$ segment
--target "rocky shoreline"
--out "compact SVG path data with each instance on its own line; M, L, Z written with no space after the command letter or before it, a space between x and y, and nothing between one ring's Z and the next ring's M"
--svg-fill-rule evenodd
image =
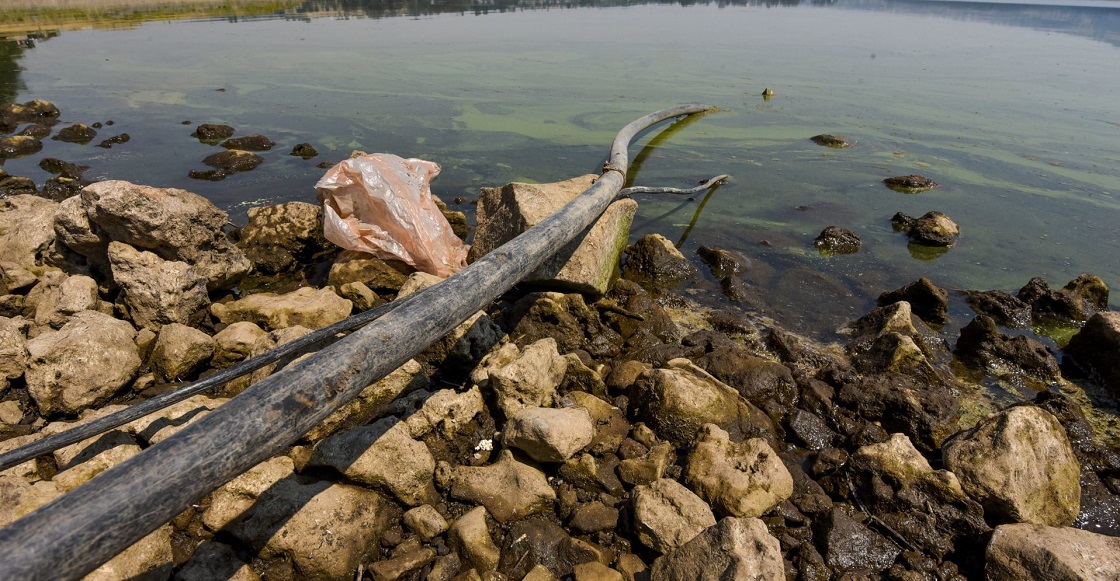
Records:
M1095 434L1078 403L1062 391L1068 377L1092 381L1120 396L1120 314L1108 310L1108 287L1086 274L1057 290L1034 278L1016 294L979 290L968 295L976 316L952 346L938 334L948 294L926 278L880 296L878 307L850 325L847 345L821 345L740 309L698 310L672 288L691 272L706 267L731 297L742 287L743 256L707 246L694 261L654 234L627 247L620 277L575 283L583 292L564 291L546 281L513 291L347 404L290 448L223 486L90 575L96 579L573 579L579 581L629 579L1113 579L1120 568L1120 451ZM323 238L321 208L301 201L250 210L248 225L232 230L225 214L199 195L114 181L90 184L60 202L26 194L0 199L0 453L181 385L433 283L433 278L396 263L340 252ZM0 472L0 528L207 414L287 360L105 434ZM1037 397L971 422L962 421L961 395L974 387L964 377L998 377L1036 390ZM1034 319L1083 324L1061 360L1023 329ZM465 238L465 216L446 213Z

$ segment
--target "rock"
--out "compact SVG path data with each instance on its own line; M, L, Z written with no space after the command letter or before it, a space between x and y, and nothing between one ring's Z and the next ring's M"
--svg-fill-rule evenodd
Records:
M335 469L353 481L385 489L407 506L416 506L437 500L432 480L435 469L435 461L425 444L411 438L406 424L398 422L395 418L384 418L371 425L355 427L326 438L316 445L310 460L310 466L327 466Z
M823 550L823 555L827 564L835 569L844 570L864 569L876 572L888 569L902 550L889 540L846 514L842 508L835 507L825 515L814 520L813 525L815 536Z
M852 145L842 136L838 136L829 134L819 134L809 139L818 145L834 148L847 148Z
M633 200L622 199L612 203L587 232L569 243L523 281L527 283L558 286L580 292L602 295L606 293L629 234L629 230L637 205ZM481 188L477 210L477 228L469 256L471 262L488 253L549 216L591 186L597 176L586 175L562 182L547 184L510 183L500 188Z
M484 311L477 311L418 356L418 360L431 369L449 369L468 370L472 368L490 352L493 348L504 340L504 333ZM404 297L427 288L441 280L435 276L421 271L411 274L399 291L398 298Z
M1082 274L1057 291L1052 290L1042 277L1032 278L1018 293L1018 298L1031 306L1032 316L1037 321L1085 321L1098 311L1108 311L1109 289L1102 279L1094 275Z
M526 518L511 525L503 543L498 571L510 579L521 579L537 568L542 566L555 578L565 577L573 574L575 566L584 563L596 561L605 564L610 561L604 549L570 536L560 527L543 516Z
M54 455L59 471L51 480L63 491L68 491L78 487L102 472L140 453L141 449L130 435L120 430L115 430L56 451ZM59 429L52 426L51 433Z
M798 387L790 369L784 365L755 355L749 350L722 334L708 331L699 331L682 339L682 345L704 350L702 355L690 357L695 364L734 389L749 402L764 409L775 404L786 407L795 406L798 400Z
M507 417L512 417L517 411L526 406L543 407L551 406L557 398L557 388L563 379L568 363L558 352L555 339L548 338L534 342L507 362L499 361L494 365L485 367L489 387L497 397L499 407Z
M220 144L220 145L228 150L257 151L269 151L276 143L262 135L256 134L246 136L228 139Z
M328 326L347 318L352 310L352 302L340 297L329 288L317 289L309 287L302 287L289 293L279 294L267 292L254 294L228 303L215 303L211 305L210 312L223 323L228 324L243 321L253 322L267 329L279 329L299 325L313 330Z
M739 253L716 247L702 246L697 249L697 254L709 267L714 276L721 279L731 276L736 276L745 272L750 267L750 260Z
M196 395L187 399L169 406L129 423L126 428L144 443L150 446L159 442L199 419L226 402L226 398L212 398L205 395Z
M53 273L45 273L39 285L28 294L27 307L34 307L34 321L36 325L58 328L65 324L68 319L78 312L98 309L100 303L97 282L90 277L83 275L65 276L55 270Z
M401 263L392 263L360 253L343 253L331 266L328 280L330 285L338 290L347 283L360 282L372 290L390 293L397 293L409 278L403 271L403 264L400 269L393 265Z
M930 190L939 187L939 184L929 179L919 175L913 175L899 176L883 179L883 183L889 188L902 193L917 193Z
M589 393L581 391L570 391L561 400L561 405L565 407L576 407L588 409L594 425L594 436L587 450L593 454L602 454L615 452L625 437L630 427L622 410Z
M786 579L780 544L767 530L766 526L760 519L727 517L721 520L672 552L659 558L654 562L650 576L650 581L675 581L679 580L714 581L734 580L739 581L782 581Z
M12 176L0 168L0 199L23 195L28 195L35 196L38 192L35 182L31 178Z
M503 450L494 464L482 467L459 466L452 469L448 477L450 497L483 505L499 523L507 523L549 509L556 499L555 491L550 487L544 473L536 468L518 461L509 450ZM502 491L501 496L493 493L498 490Z
M435 430L442 438L450 438L486 409L481 390L475 386L461 394L447 389L435 392L425 401L421 409L410 415L405 421L413 438L419 438Z
M573 293L542 292L529 294L517 301L509 311L503 312L503 328L509 329L510 336L519 337L518 344L530 344L544 338L554 338L560 352L567 353L581 349L598 358L613 358L618 355L621 338L616 331L602 321L598 312L586 303L582 295Z
M199 124L191 135L197 137L199 141L216 143L232 136L234 132L234 128L228 125L210 124Z
M894 434L886 442L862 446L850 456L843 469L848 483L840 486L841 492L855 494L860 503L913 546L940 559L989 532L980 504L966 496L956 475L946 470L934 470L904 434Z
M623 278L655 287L670 287L695 274L696 270L682 253L666 238L659 234L649 234L640 238L633 244L626 248L626 261L623 271Z
M109 149L114 145L126 143L131 140L131 136L127 133L121 133L103 140L96 145L99 147Z
M0 200L0 263L10 263L27 269L40 264L51 244L55 240L54 219L59 207L58 203L35 196L21 195Z
M215 532L221 530L255 505L259 497L278 483L290 477L294 470L293 460L286 456L277 456L256 465L214 491L210 495L210 502L202 514L202 520L208 530Z
M300 143L293 147L290 155L300 157L304 159L309 159L318 155L318 151L309 143Z
M708 424L701 429L696 445L690 454L684 476L686 484L712 506L717 515L739 517L756 517L769 512L793 493L793 481L791 475L777 455L763 439L753 438L739 444L730 442L727 432L712 424Z
M39 167L45 171L54 174L74 180L78 180L82 179L83 174L90 166L79 165L63 161L63 160L48 157L40 160Z
M208 281L186 262L162 260L156 253L138 250L127 244L114 241L109 243L108 256L114 281L121 287L121 301L127 309L132 320L138 327L147 327L156 332L165 325L175 323L193 327L198 325L205 319L210 302L207 287Z
M174 566L170 526L164 525L141 539L84 577L82 581L104 581L160 579L166 579L170 577Z
M184 190L143 186L121 181L104 181L89 185L82 191L81 200L90 224L109 239L155 253L165 260L182 261L191 265L197 273L208 280L208 290L232 288L250 269L252 264L226 237L223 228L229 221L228 216L203 197ZM81 254L84 249L70 247Z
M209 361L215 350L215 343L213 339L200 330L176 323L172 323L162 327L153 348L149 364L154 372L164 381L170 382L192 377L200 367Z
M989 316L1000 325L1013 328L1024 328L1030 325L1031 319L1031 312L1030 305L1007 292L998 290L990 291L965 291L966 300L972 309L977 313Z
M32 123L27 125L16 134L21 135L25 135L41 139L49 135L52 130L51 126L41 123Z
M947 322L948 304L948 291L934 285L929 279L923 277L918 280L894 291L883 293L878 297L877 302L878 306L884 306L902 301L906 302L910 305L912 313L928 323L942 325Z
M75 124L70 126L62 128L52 139L72 143L86 144L96 137L97 133L96 130L83 124Z
M815 413L796 408L790 415L788 421L789 432L809 450L820 451L830 447L841 437L828 426L827 422Z
M100 405L135 378L141 364L134 342L135 332L129 323L95 311L84 311L77 314L58 331L47 331L26 342L30 363L25 375L29 392L43 415L58 413L74 414L92 406Z
M361 282L351 282L342 285L337 291L340 296L352 302L353 308L356 312L363 312L386 304L385 300L375 293Z
M243 321L233 323L214 335L215 351L211 360L211 365L217 369L224 369L253 356L268 351L274 347L274 343L269 334L254 323Z
M299 268L316 254L327 249L327 242L323 234L322 211L320 206L303 202L291 202L274 206L251 208L247 211L248 223L242 229L238 245L253 264L257 271L267 274L275 274Z
M58 488L55 483L48 481L39 481L32 483L18 476L4 474L0 474L0 502L5 509L0 512L0 527L4 527L62 495L64 491Z
M22 266L13 262L0 262L0 290L17 293L21 292L25 292L38 282L38 277L33 273Z
M375 556L379 540L386 529L399 515L397 509L376 492L345 484L333 484L323 481L307 482L295 477L279 481L262 494L257 503L242 517L226 528L230 533L265 559L282 557L291 561L299 577L329 580L351 580L359 564Z
M14 319L6 317L0 317L0 384L4 381L17 378L23 375L28 363L28 355L25 336L26 322L22 319Z
M403 521L406 526L424 541L428 541L448 530L449 526L446 520L432 505L424 504L408 510L403 516Z
M659 435L679 445L690 443L704 424L715 424L729 433L732 440L741 441L750 437L762 437L769 443L775 439L773 425L762 411L741 399L736 391L716 379L686 359L670 360L666 369L654 369L642 374L632 388L630 399L633 404L636 416L657 431Z
M1115 394L1120 395L1120 312L1108 311L1094 314L1081 330L1071 338L1065 352L1072 363L1099 378L1099 382Z
M1024 335L1010 335L999 332L994 320L985 315L979 315L962 330L954 351L956 358L968 367L997 375L1018 374L1026 374L1036 379L1051 383L1060 381L1061 375L1058 361L1053 353L1042 343Z
M919 450L929 452L939 449L946 438L955 432L960 415L960 403L948 385L938 382L930 382L903 375L888 374L864 376L844 385L837 397L837 402L855 409L865 420L879 422L887 432L900 432L909 436Z
M436 550L430 547L421 547L417 545L402 551L402 545L394 549L392 558L375 562L367 569L376 581L392 581L405 578L410 572L418 571L435 560L437 555Z
M1120 568L1120 538L1112 537L1077 529L1048 527L1032 524L1007 524L996 528L987 547L985 573L990 581L1031 581L1043 579L1057 581L1081 581L1114 579Z
M965 492L983 505L988 522L994 524L1021 522L1051 526L1068 526L1079 514L1080 496L1080 467L1062 426L1053 415L1038 407L1026 405L1013 407L985 418L973 428L957 435L943 446L942 453L946 467L957 475Z
M896 213L891 219L892 225L896 231L905 231L912 242L923 245L949 247L955 244L960 235L959 226L947 216L940 212L930 211L918 218L914 218L901 212Z
M551 572L546 566L538 564L523 577L521 581L559 581L559 579L554 575Z
M306 433L303 437L307 441L316 442L338 431L355 426L365 425L382 414L387 406L402 395L427 388L430 384L428 377L423 373L420 364L414 360L410 360L381 379L364 388L360 393ZM444 390L431 395L422 409L408 418L409 429L412 437L417 438L424 434L413 430L412 419L422 414L437 397L445 391L453 394L452 390ZM441 417L451 423L453 415L449 410ZM481 408L481 398L476 387L473 391Z
M486 524L486 508L479 506L471 510L455 521L448 531L448 539L451 546L457 550L461 560L476 570L483 572L492 571L497 567L500 557L500 550L493 542Z
M573 572L573 581L623 581L622 574L597 561L592 561L575 565Z
M204 542L196 549L190 559L174 574L173 581L211 581L217 579L228 581L260 581L260 577L249 565L239 557L234 549L226 544L211 540Z
M35 153L41 150L43 146L42 142L37 138L29 136L18 135L14 136L6 136L0 137L0 160L14 158L24 157Z
M606 505L599 501L594 501L577 507L570 518L569 525L575 532L585 534L615 530L619 525L619 510Z
M644 545L665 554L686 543L705 529L717 523L712 511L702 499L674 480L662 478L648 486L637 486L631 493L634 528L638 538Z
M836 226L828 226L818 235L813 244L823 254L849 254L858 252L861 244L861 240L858 234L848 229Z
M619 464L617 472L621 480L633 485L648 485L662 478L673 459L672 446L667 442L662 442L652 446L645 455L639 458L630 458L622 460Z
M188 177L195 179L200 179L212 181L219 181L237 172L250 171L263 163L264 159L252 152L233 149L213 154L202 160L205 165L216 168L212 170L193 170L188 173Z
M15 130L20 124L32 122L47 123L53 124L61 113L54 104L44 100L33 100L21 104L11 103L0 105L0 132L7 133Z
M503 446L521 449L538 462L563 462L590 444L594 438L595 428L590 414L586 408L548 408L527 406L514 413L508 420L503 433Z

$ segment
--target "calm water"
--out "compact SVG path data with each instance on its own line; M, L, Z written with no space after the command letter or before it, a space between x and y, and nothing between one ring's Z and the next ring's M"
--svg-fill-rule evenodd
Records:
M37 161L46 155L93 167L86 176L185 188L207 196L242 223L246 207L296 200L313 201L318 162L342 160L353 148L427 158L444 166L432 189L446 201L462 195L466 212L480 187L513 181L554 181L597 170L617 129L637 116L680 102L702 101L722 110L675 127L639 156L635 184L682 186L721 172L735 177L705 200L642 197L634 234L657 232L679 242L687 255L704 243L740 251L754 261L747 278L757 293L754 307L804 333L827 337L842 323L867 312L878 294L925 276L947 289L1016 289L1039 274L1057 287L1086 271L1120 291L1120 4L1102 0L1067 6L941 2L844 1L828 4L693 4L401 3L353 1L273 2L260 15L242 8L238 16L114 23L100 12L98 27L40 22L31 26L50 38L0 45L0 99L49 99L61 107L63 123L114 120L94 141L127 131L133 140L110 150L49 140L36 156L2 162L9 173L47 180ZM199 123L227 123L243 135L260 132L278 142L261 168L214 183L187 178L215 148L189 137ZM918 216L932 209L949 214L962 228L961 242L944 254L914 251L888 221L896 211ZM856 255L822 257L810 243L829 224L858 231L864 246ZM909 196L885 189L882 178L918 172L943 184L935 191ZM843 151L819 147L807 139L821 132L843 135L856 145ZM311 142L322 154L309 162L286 154L299 142ZM718 304L718 286L703 280L697 300ZM20 37L14 16L0 11L0 29ZM972 317L957 303L950 333ZM760 98L765 86L777 93L771 101Z

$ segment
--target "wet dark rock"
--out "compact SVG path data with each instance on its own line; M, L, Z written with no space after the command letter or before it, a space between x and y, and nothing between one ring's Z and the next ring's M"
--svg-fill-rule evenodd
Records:
M585 534L611 530L618 528L619 510L606 505L599 501L594 501L579 506L575 509L569 522L569 526L577 532Z
M676 581L680 580L713 581L728 579L747 579L761 581L781 581L786 578L779 541L770 534L764 522L756 518L743 518L727 517L702 532L675 550L657 559L650 572L650 581Z
M290 155L301 157L304 159L309 159L318 155L318 151L309 143L300 143L293 147Z
M88 170L90 166L79 165L48 157L40 160L39 167L44 171L74 180L80 180L84 171Z
M789 368L779 363L756 356L723 334L710 331L699 331L682 339L682 345L695 348L689 358L697 365L738 392L743 397L757 406L762 407L768 402L775 402L786 407L797 405L798 387Z
M924 277L897 290L883 293L878 297L877 302L879 306L883 306L901 301L909 302L912 313L928 323L941 325L947 322L948 304L948 291L934 285L929 279Z
M932 180L920 175L911 174L911 175L891 177L883 180L883 183L889 188L896 191L904 193L917 193L930 190L940 186Z
M0 131L5 133L13 131L18 125L29 122L48 123L58 118L60 112L54 104L43 100L33 100L20 104L13 103L0 105Z
M831 429L821 417L805 410L797 409L790 416L788 424L789 430L808 450L821 450L832 445L839 439L839 435Z
M1103 445L1097 442L1093 428L1088 422L1079 404L1067 395L1053 391L1042 391L1035 397L1033 404L1046 410L1056 417L1065 429L1072 447L1081 464L1084 471L1100 472L1108 476L1120 476L1120 450Z
M809 138L818 145L834 148L847 148L852 145L843 136L839 136L828 134L821 134Z
M558 578L571 575L576 565L599 560L606 556L601 548L572 537L560 526L542 517L530 517L513 523L505 537L505 541L501 546L501 556L498 566L498 571L510 579L521 579L536 566L542 565Z
M323 161L316 165L317 168L324 169L328 169L335 165L333 162L327 161Z
M713 275L720 279L741 274L750 267L750 260L739 253L712 246L702 246L698 248L697 253L701 259L710 269Z
M1081 370L1087 372L1113 393L1120 397L1120 312L1107 311L1094 314L1081 330L1070 339L1065 351L1071 365L1075 366Z
M51 133L51 128L50 126L38 123L33 123L28 125L18 132L16 135L33 137L37 139L41 139L47 136Z
M12 176L8 174L2 169L0 169L0 198L2 198L19 195L36 195L38 192L35 184L32 179L24 177Z
M659 364L683 354L679 346L681 332L666 311L659 305L654 297L639 285L631 281L620 279L612 287L607 297L620 308L603 311L603 320L622 337L625 349L631 358L654 364Z
M947 216L939 212L931 211L918 218L912 217L901 212L895 214L891 221L895 230L906 232L912 242L923 245L949 247L955 244L960 234L959 227Z
M823 253L830 254L850 254L858 251L861 243L859 236L853 231L837 226L828 226L822 231L814 241L813 245Z
M450 209L439 197L433 195L432 198L436 204L440 211L451 227L453 233L462 240L466 241L470 232L470 226L465 213L463 212Z
M96 130L83 124L74 124L60 130L52 139L67 142L82 144L88 143L97 136Z
M661 234L649 234L641 238L626 249L626 261L622 274L624 278L655 287L670 287L695 273L695 269L672 243Z
M955 432L960 415L960 406L955 394L944 384L918 380L912 377L894 374L864 376L845 385L837 396L838 402L851 408L866 420L879 422L888 432L900 432L909 436L919 450L930 452L938 449L946 438Z
M191 135L195 137L200 141L205 142L217 142L223 139L226 139L232 136L234 132L234 128L228 125L206 124L200 124Z
M44 184L39 196L58 202L64 200L79 194L83 187L89 183L84 180L78 179L72 179L65 177L55 177L47 180Z
M228 139L220 144L223 147L230 150L253 151L269 151L276 143L262 135L256 134L246 136Z
M965 291L966 300L975 313L989 316L1000 325L1011 328L1024 328L1030 325L1031 319L1031 312L1030 305L1007 292L998 290L989 291Z
M961 331L960 337L954 349L954 353L959 361L972 368L1001 374L1012 373L1024 373L1036 379L1048 382L1058 381L1061 376L1058 361L1045 345L1025 335L1010 335L1000 332L994 320L986 315L979 315Z
M263 163L263 158L251 152L236 150L228 150L223 152L210 155L203 160L204 164L214 167L215 171L190 171L190 177L197 179L205 179L216 181L234 173L251 170Z
M944 341L919 318L914 317L909 302L901 301L876 308L852 324L852 338L848 347L854 366L865 372L899 372L918 376L935 383L942 374L932 365L935 361L948 359L948 352L944 345Z
M1086 321L1095 313L1108 310L1109 289L1102 279L1094 275L1082 274L1057 291L1051 289L1043 277L1032 278L1018 293L1018 298L1031 306L1033 320L1038 321L1050 321L1059 320Z
M122 133L103 140L97 145L99 147L108 149L117 144L122 144L130 141L131 137L128 133Z
M36 138L28 136L7 136L5 137L0 137L0 159L6 159L26 156L37 152L41 150L43 146L40 140Z
M290 202L286 204L249 209L248 222L242 230L238 245L260 273L275 274L292 270L310 262L315 255L324 251L328 244L323 235L322 210L319 205L302 202Z
M850 516L841 508L835 507L823 518L815 520L813 526L826 563L831 567L845 571L864 570L872 572L880 572L891 566L901 552L900 548L888 539Z
M612 358L618 355L623 340L613 328L600 322L599 314L585 302L581 294L532 293L523 297L509 308L503 310L500 325L513 337L518 337L518 344L527 345L548 337L555 338L559 352L566 353L581 349L598 358Z

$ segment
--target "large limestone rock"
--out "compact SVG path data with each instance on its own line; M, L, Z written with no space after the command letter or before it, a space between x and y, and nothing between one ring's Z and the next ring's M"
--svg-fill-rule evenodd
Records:
M122 242L139 249L153 252L165 260L186 262L200 275L208 280L208 289L213 290L231 288L251 269L251 263L227 237L223 230L229 220L227 215L203 197L184 190L168 188L157 188L113 180L95 183L84 188L81 194L82 206L94 233L106 240ZM78 252L89 251L97 246L88 244L70 248ZM90 235L80 231L74 233L77 238L88 240ZM90 257L95 263L99 257Z
M1114 394L1120 395L1120 311L1104 311L1092 316L1078 334L1071 339L1065 351L1075 364L1090 372Z
M67 276L60 271L47 271L41 278L39 283L28 293L25 305L28 309L34 308L33 320L37 326L49 326L58 329L72 316L78 312L86 310L97 310L100 303L97 282L89 276L81 275Z
M210 359L215 349L215 344L212 338L198 329L177 323L172 323L162 328L152 350L149 363L153 371L164 381L176 381L189 377Z
M699 439L689 458L685 475L686 483L713 507L718 515L740 517L756 517L768 512L790 496L793 491L793 480L787 468L771 447L763 439L753 438L739 444L731 443L727 432L709 423L701 430Z
M108 256L114 281L122 288L121 298L136 326L150 328L157 332L163 325L175 323L196 327L206 316L210 303L207 291L207 279L199 275L189 264L179 261L168 261L151 252L140 251L126 244L114 241L108 245Z
M24 330L26 323L22 318L16 318L0 317L0 386L6 381L22 376L27 366L28 360Z
M279 482L291 476L294 470L294 463L288 456L277 456L258 464L212 492L210 496L210 502L202 514L202 520L207 529L214 532L218 531L252 508L259 497Z
M44 415L55 413L76 413L88 407L102 403L131 381L136 375L141 363L134 340L135 332L129 323L95 311L84 311L76 315L59 330L46 332L27 342L30 363L25 376L30 394Z
M327 242L323 234L322 211L320 205L297 201L273 206L251 208L247 211L248 223L242 229L238 245L258 271L267 274L277 274L296 268L326 247Z
M686 358L669 360L665 369L652 369L642 374L633 386L631 398L639 417L655 430L659 435L679 445L690 443L704 424L714 424L727 431L733 441L741 441L750 437L761 437L769 443L774 440L772 423L763 412L741 398L735 390L711 376Z
M453 468L445 466L436 471L442 486L450 489L450 496L483 505L498 522L507 523L550 508L557 497L544 473L536 467L518 461L509 450L503 450L494 464L482 467L460 466Z
M227 528L235 537L255 550L264 558L282 557L290 560L299 578L329 580L352 580L359 564L366 562L377 554L379 540L388 526L399 518L399 510L375 491L345 484L333 484L323 481L307 481L294 477L279 481L267 490L249 512Z
M54 220L60 204L37 196L27 195L18 195L0 200L0 262L12 263L25 267L31 267L39 263L55 238Z
M238 300L227 303L214 303L211 307L211 313L222 322L228 324L243 321L253 322L267 329L274 330L299 325L313 330L328 326L349 317L352 309L352 302L335 294L330 288L316 289L309 287L302 287L289 293L279 294L267 292L250 295Z
M695 536L716 523L713 513L704 501L682 485L674 480L662 478L647 486L638 486L632 492L632 498L634 525L639 540L648 547L665 554L692 540Z
M256 324L248 321L240 321L231 324L214 335L215 349L211 362L212 366L220 369L229 367L239 362L271 349L275 345L269 333Z
M415 506L435 501L437 497L432 480L435 469L435 460L425 444L411 438L407 425L390 417L378 421L371 425L355 427L327 438L316 445L310 461L311 466L328 466L337 470L353 481L386 489L407 506Z
M600 218L585 232L560 250L549 260L526 278L526 282L556 285L576 291L597 294L605 294L629 235L629 229L638 204L632 200L619 200L610 205ZM543 220L591 186L597 176L585 175L562 182L543 184L510 183L500 188L481 188L479 197L477 222L478 226L468 260L473 262Z
M763 581L782 581L786 578L779 541L769 534L765 524L757 518L737 518L729 517L723 519L672 552L657 559L654 563L650 576L651 581L676 581L680 580L711 581L740 580Z
M524 407L509 418L503 433L503 444L508 447L521 449L538 462L563 462L590 444L595 434L595 427L590 414L586 408L558 408Z
M990 523L1012 523L1019 522L1052 526L1069 526L1078 515L1080 506L1080 466L1062 426L1052 414L1036 406L1017 406L984 418L975 427L956 436L943 447L943 457L946 467L958 476L965 492L984 506L985 515Z
M0 527L4 527L62 495L64 491L51 481L41 481L30 483L22 477L6 474L1 474L0 479L0 506L5 507L0 513Z
M547 407L552 405L557 397L557 389L564 377L568 363L557 351L556 340L547 337L530 345L518 354L516 346L509 344L498 353L493 365L487 366L486 373L489 386L497 396L499 406L509 418L525 406ZM513 358L503 365L507 358L502 352L512 351Z
M986 551L986 572L988 581L1099 581L1114 580L1120 577L1120 538L1102 535L1079 529L1049 527L1030 524L1013 524L996 527Z

